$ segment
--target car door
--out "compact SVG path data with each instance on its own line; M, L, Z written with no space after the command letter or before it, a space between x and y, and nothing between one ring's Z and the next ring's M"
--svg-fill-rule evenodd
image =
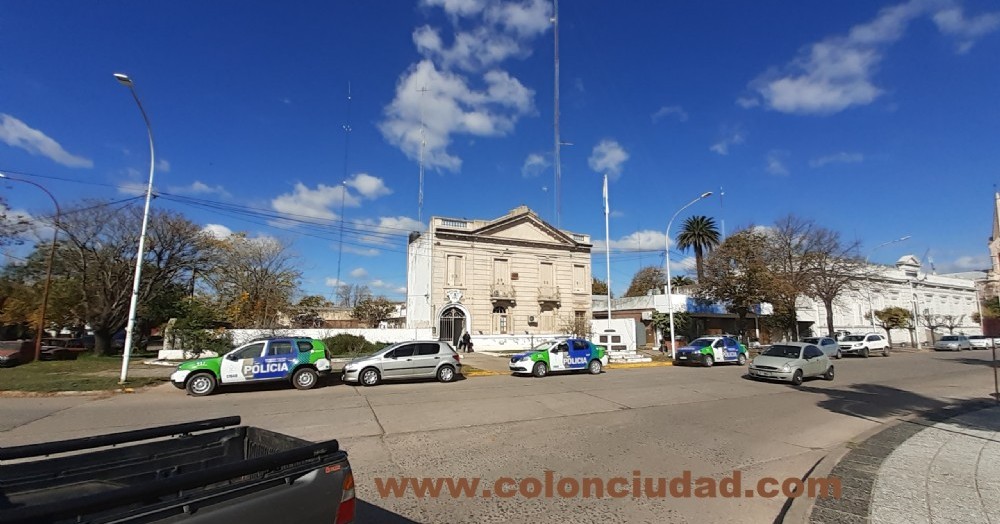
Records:
M825 361L823 352L817 346L809 345L803 350L803 356L806 360L804 372L804 376L815 376L825 372Z
M820 350L828 357L832 358L836 355L838 350L838 346L837 342L833 339L829 338L824 338L820 340L821 345Z
M435 376L437 367L440 362L440 344L436 342L423 342L417 344L411 367L413 376Z
M723 361L735 361L738 359L740 348L739 343L736 339L729 337L723 337Z
M584 340L576 339L569 342L569 351L568 356L564 362L566 369L583 369L588 365L591 352L589 343Z
M259 375L255 375L255 379L265 380L286 378L293 372L297 362L298 350L293 340L286 339L272 340L268 342L263 358L256 362Z
M562 341L552 347L549 352L549 366L550 370L559 371L566 369L565 361L568 357L569 347L567 341Z
M410 376L413 371L413 358L417 345L416 343L409 343L398 346L393 350L387 353L383 356L382 365L383 371L382 376L385 378L398 378Z
M253 370L253 366L254 360L260 358L263 354L267 342L254 342L236 349L225 355L222 361L220 368L221 375L220 380L223 383L237 383L249 381L254 379Z

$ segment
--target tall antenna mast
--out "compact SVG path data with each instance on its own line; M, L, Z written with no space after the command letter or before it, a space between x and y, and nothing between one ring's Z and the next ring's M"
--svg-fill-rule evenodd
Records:
M341 276L343 245L344 225L345 219L344 215L347 186L347 181L349 170L348 165L350 136L351 128L350 124L351 92L350 82L348 82L347 103L347 121L343 126L345 143L344 148L343 177L341 184L342 194L340 210L339 246L338 252L336 282L338 287L342 286Z
M419 161L419 175L418 198L418 223L422 223L422 209L424 196L423 192L424 180L424 151L426 143L425 134L425 126L423 112L423 94L428 91L426 86L419 88L420 96L420 118L421 122L420 137L421 141Z
M554 6L554 14L552 20L554 28L554 165L554 182L555 216L557 229L561 224L561 162L560 149L561 145L559 127L560 108L559 99L559 29L558 0L553 0Z
M723 241L726 236L725 221L725 214L724 203L723 198L725 194L722 186L720 186L720 193L719 191L720 203L721 225L721 234Z

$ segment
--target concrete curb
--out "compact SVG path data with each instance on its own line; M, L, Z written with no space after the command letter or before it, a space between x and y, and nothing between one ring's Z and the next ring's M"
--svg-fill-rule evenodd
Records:
M863 498L853 498L845 496L840 499L815 499L808 497L793 498L789 507L775 522L790 523L833 522L854 522L860 519L867 523L870 509L871 486L878 474L879 466L898 445L917 433L936 423L967 413L996 406L996 400L975 399L963 401L943 408L922 413L916 413L892 420L864 432L832 450L824 456L802 479L835 476L844 477L843 472L864 470L866 489L861 489L867 496ZM870 464L846 467L845 463L855 456L864 457ZM820 518L816 519L817 500L821 500Z
M664 367L673 366L673 363L668 361L664 362L655 362L631 363L609 363L606 369L626 369L643 368Z
M37 392L33 391L0 391L0 398L35 398L58 397L95 396L107 396L117 394L131 394L143 391L150 388L140 388L137 390L133 388L119 388L121 389L107 390L71 391Z

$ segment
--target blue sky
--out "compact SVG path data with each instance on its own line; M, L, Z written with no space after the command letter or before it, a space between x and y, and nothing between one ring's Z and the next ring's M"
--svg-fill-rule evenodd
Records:
M396 300L405 294L405 234L417 225L418 162L422 139L425 173L423 219L433 215L492 219L523 203L554 223L552 4L544 1L435 0L350 2L124 1L10 2L0 3L0 171L42 183L65 205L81 197L125 198L144 188L149 161L145 130L134 102L112 73L130 74L154 127L158 162L155 207L175 209L220 234L233 230L287 239L301 258L305 292L330 295L342 250L340 281L364 283ZM907 252L932 259L939 272L987 268L994 185L1000 177L1000 11L994 2L949 0L871 1L769 1L736 3L579 0L560 4L561 135L562 149L561 227L604 239L601 174L610 173L613 290L621 293L639 265L662 264L665 223L677 209L706 190L717 193L680 215L705 214L724 220L727 231L796 213L863 242L864 250L908 234L912 239L877 250L872 260L890 263ZM41 192L25 184L0 185L12 208L40 216L52 206ZM595 248L594 275L605 275L602 240ZM684 267L689 254L672 252L675 267ZM347 224L340 244L340 216Z

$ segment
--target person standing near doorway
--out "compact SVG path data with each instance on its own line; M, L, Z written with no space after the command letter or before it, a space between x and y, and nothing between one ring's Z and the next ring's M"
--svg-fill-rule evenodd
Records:
M466 330L461 337L461 341L459 345L460 349L463 349L467 353L473 351L472 347L471 336Z

